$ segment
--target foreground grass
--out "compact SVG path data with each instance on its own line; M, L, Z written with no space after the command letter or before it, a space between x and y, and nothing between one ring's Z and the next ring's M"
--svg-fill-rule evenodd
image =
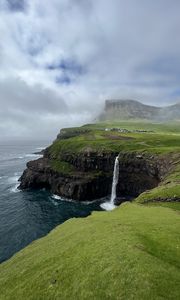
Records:
M175 210L180 211L180 202L149 202L145 203L147 206L157 206L155 207L160 206L170 208Z
M141 205L126 203L111 212L98 212L85 219L73 219L66 222L54 230L47 236L35 242L17 254L11 259L0 266L0 299L29 299L64 299L116 299L129 300L133 299L142 300L168 299L175 300L180 299L180 289L179 285L180 277L180 238L179 234L180 220L178 212L169 208L157 207L148 207Z

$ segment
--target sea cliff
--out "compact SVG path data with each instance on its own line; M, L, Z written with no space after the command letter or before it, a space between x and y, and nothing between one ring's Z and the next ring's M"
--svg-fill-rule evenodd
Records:
M117 197L122 197L127 196L135 198L144 192L153 189L166 183L167 189L172 182L171 179L167 185L169 176L177 172L179 156L177 147L174 144L178 142L179 136L175 137L164 133L159 133L159 129L153 130L142 130L142 127L135 131L130 129L131 123L123 124L129 129L122 128L120 124L115 124L116 127L110 127L110 124L99 123L83 126L78 128L62 129L53 144L45 150L42 158L27 163L27 168L21 176L19 188L23 189L32 188L44 188L49 189L53 193L68 199L73 199L79 201L89 201L110 195L112 180L112 175L115 157L119 154L119 178L117 188ZM179 188L179 182L176 177L175 183ZM152 124L149 124L150 129L156 129ZM177 196L173 195L174 199L177 200L179 196L179 191ZM137 128L138 124L134 122L134 127ZM170 148L173 142L174 150ZM164 197L164 201L169 199Z

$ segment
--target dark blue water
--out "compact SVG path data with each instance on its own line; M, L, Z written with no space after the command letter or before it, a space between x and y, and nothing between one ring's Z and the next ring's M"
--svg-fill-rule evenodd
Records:
M85 217L95 210L101 210L98 202L87 204L73 202L69 202L59 199L45 190L31 191L17 191L18 179L25 168L27 161L38 158L39 157L32 154L33 153L48 145L44 143L34 143L30 145L0 145L0 262L4 261L23 248L34 240L45 235L56 226L73 217Z

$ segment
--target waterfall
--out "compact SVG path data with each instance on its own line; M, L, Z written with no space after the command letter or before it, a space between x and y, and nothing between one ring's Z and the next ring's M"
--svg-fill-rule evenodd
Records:
M117 156L115 160L114 166L113 177L112 187L111 196L111 201L110 199L111 204L114 204L114 202L116 198L116 189L118 181L119 173L119 157Z
M119 173L119 156L117 156L115 160L114 167L113 176L112 187L111 194L111 198L109 202L102 203L100 206L104 209L107 210L112 210L116 207L114 201L115 203L116 195L116 189L118 181Z

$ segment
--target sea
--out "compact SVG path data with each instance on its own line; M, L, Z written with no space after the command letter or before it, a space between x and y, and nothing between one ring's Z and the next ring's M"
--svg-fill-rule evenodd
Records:
M24 143L16 143L0 144L0 263L8 259L17 252L35 240L48 234L53 228L71 218L87 217L89 215L94 211L100 211L102 209L98 200L91 203L78 203L72 200L68 201L43 189L39 190L29 190L21 191L17 188L19 184L18 180L26 167L26 163L31 160L38 159L41 155L33 153L39 152L47 146L48 146L48 142L34 142Z

